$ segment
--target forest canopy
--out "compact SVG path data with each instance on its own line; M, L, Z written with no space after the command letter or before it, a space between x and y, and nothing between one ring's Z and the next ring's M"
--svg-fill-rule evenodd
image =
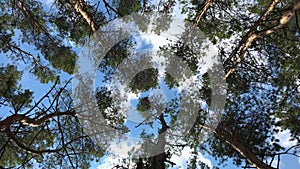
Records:
M157 169L180 168L180 161L174 161L174 156L183 156L185 150L190 149L190 156L186 161L185 168L221 168L227 165L241 168L278 169L282 167L282 158L288 156L300 159L300 0L255 0L251 1L237 0L222 1L218 0L159 0L155 1L141 0L49 0L45 1L29 0L0 0L0 168L94 168L100 165L111 153L120 159L109 168ZM115 147L116 143L126 144L126 138L137 138L138 146L129 150L126 156L118 157L122 148ZM214 159L219 163L212 167L199 158L204 154ZM288 140L289 144L282 144L280 134L284 132L289 133ZM205 57L217 62L206 69ZM180 26L174 17L183 22Z

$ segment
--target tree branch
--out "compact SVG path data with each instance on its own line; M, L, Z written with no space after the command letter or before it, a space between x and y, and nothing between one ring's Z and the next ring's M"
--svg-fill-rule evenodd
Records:
M18 47L13 45L2 39L2 40L7 46L11 51L17 53L15 50L17 50L19 54L23 57L23 53L24 54L31 58L35 64L40 65L38 66L45 67L40 63L39 63L37 59L30 53L25 51Z
M278 153L273 154L272 156L280 155L287 154L296 155L294 156L300 157L295 154L292 154L288 152L293 149L300 148L300 143L298 144L296 144L290 147L285 151Z
M36 150L26 146L20 142L18 140L10 130L8 129L6 133L9 138L10 141L16 146L20 148L24 151L30 154L39 155L41 155L47 153L56 153L61 151L67 148L67 146L75 141L76 141L81 138L85 138L89 137L86 135L82 135L84 136L77 137L64 144L64 145L59 148L55 149Z
M102 0L104 3L105 7L107 7L117 14L121 17L123 17L123 15L117 11L117 10L112 7L111 6L106 0Z
M196 17L193 25L196 26L198 25L203 16L206 12L210 6L213 1L214 0L206 0L203 7L202 8Z
M224 129L227 129L226 126L220 126L215 129L214 133L221 137L221 138L225 140L226 144L227 143L243 156L249 163L254 164L252 165L258 169L277 169L270 166L268 165L258 158L257 156L247 149L247 147L242 144L237 140L239 140L236 135L231 135L226 133L231 131L228 131L224 133Z
M257 28L266 18L273 10L277 4L278 4L280 0L273 0L269 5L268 7L260 17L243 37L240 41L239 43L231 53L228 58L224 61L224 64L228 63L232 58L232 57L236 55L238 51L245 42L246 45L249 40L252 32L255 31L256 31Z
M240 53L238 57L234 63L232 68L228 71L223 79L225 80L227 77L235 71L235 67L240 63L249 47L253 41L260 37L266 36L272 33L281 28L288 23L290 19L294 16L296 11L300 9L300 0L295 4L291 6L288 10L285 11L281 17L281 18L277 24L277 25L274 26L265 30L255 32L250 34L241 50L240 49Z
M221 138L228 144L233 148L240 154L250 163L256 168L259 169L277 169L270 166L265 163L249 150L248 150L246 146L245 146L238 141L237 135L234 135L227 126L223 126L219 125L216 129L203 125L205 124L198 123L198 125L202 127L211 131L217 135Z
M73 4L74 2L74 7L83 17L89 25L91 28L93 33L95 33L98 29L98 27L96 23L91 16L87 11L86 9L86 5L84 1L82 0L72 0Z
M32 126L32 127L36 127L54 117L61 116L72 116L76 114L74 110L73 111L59 112L57 112L45 115L44 117L38 119L34 118L31 118L26 115L22 114L15 114L8 117L3 120L0 121L0 131L2 132L7 130L8 129L14 124L19 122L20 123L23 125Z
M25 5L23 1L19 0L18 3L17 7L19 8L28 19L32 19L34 24L41 29L44 34L46 35L49 40L54 43L54 40L44 26L39 23L36 19L36 18L28 9Z

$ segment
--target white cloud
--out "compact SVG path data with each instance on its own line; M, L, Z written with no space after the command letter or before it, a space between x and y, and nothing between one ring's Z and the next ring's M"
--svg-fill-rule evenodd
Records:
M112 143L108 149L110 150L110 151L109 155L106 155L101 163L97 168L98 169L110 169L117 165L122 165L122 159L129 159L131 162L131 157L127 154L133 149L131 148L140 148L139 145L135 144L134 141L131 140L131 142L127 141L121 141L120 143L114 142ZM134 168L134 164L132 163L130 163L129 169L130 168ZM138 141L137 139L136 142Z
M117 158L112 155L108 155L103 161L97 168L98 169L110 169L114 167L114 166L120 162L121 158Z
M291 135L290 130L283 130L283 131L276 134L275 133L275 138L278 138L280 142L278 143L282 146L286 148L288 148L296 144L296 141L290 141L291 137ZM279 128L278 128L279 130L281 129Z
M275 138L279 139L279 145L280 145L285 148L289 148L297 144L297 143L294 139L294 141L289 140L291 139L291 135L290 130L283 130L283 131L276 134L275 133ZM272 165L275 164L277 165L277 163L275 159L273 163L272 164ZM280 166L282 166L283 168L284 165L281 161ZM300 158L298 158L298 161L300 165ZM275 127L280 130L281 128L279 127Z
M51 6L54 2L54 0L47 0L43 1L44 3L45 4L49 6Z
M129 157L129 154L134 148L135 150L140 148L140 144L139 143L141 140L137 138L131 138L131 137L126 140L120 140L120 142L118 142L114 141L113 144L112 142L109 148L110 151L117 156L121 156L125 158Z
M278 162L279 162L279 169L280 168L284 168L285 166L285 164L281 161L280 163L278 160L279 159L274 159L271 165L272 167L277 168ZM269 161L272 159L267 160ZM268 163L269 163L269 162L268 161Z
M192 149L188 148L190 147L185 147L182 151L182 152L181 156L175 155L172 156L170 160L171 161L177 164L175 165L177 166L173 166L172 169L186 169L187 167L187 162L192 156ZM201 162L200 161L204 163L211 168L212 168L212 163L209 159L204 157L202 154L198 154L197 161L197 162Z
M188 148L190 147L186 147L182 150L182 154L180 156L176 155L173 155L170 160L171 161L177 164L176 165L176 166L171 167L170 169L186 169L187 167L187 162L192 156L192 149ZM97 165L97 169L108 169L112 168L117 165L121 165L122 161L122 157L117 155L113 155L112 154L105 156L102 162L98 167ZM212 163L209 159L205 157L201 154L198 154L197 158L197 162L201 162L200 161L204 163L211 168L212 168ZM128 167L133 169L134 165L133 163L129 163L132 165ZM122 145L126 147L126 144L124 144ZM129 156L129 160L131 160L130 158ZM124 156L123 158L125 158Z

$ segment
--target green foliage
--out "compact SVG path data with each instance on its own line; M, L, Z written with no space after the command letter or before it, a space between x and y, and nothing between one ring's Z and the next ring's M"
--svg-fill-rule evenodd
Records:
M0 85L0 96L3 97L8 97L19 88L18 83L19 80L21 79L22 73L21 71L18 71L16 67L12 65L8 65L5 67L0 67L0 80L1 78Z
M72 74L75 67L75 64L77 57L75 53L76 52L71 51L71 49L70 47L60 46L48 46L48 45L41 48L43 49L42 52L43 53L45 58L50 62L54 69L61 69L67 73ZM44 46L46 44L45 42Z
M139 0L130 0L124 1L120 0L117 2L118 6L117 11L123 16L128 15L134 12L138 12L141 8L141 1Z
M144 98L140 98L137 106L137 110L143 112L149 110L151 106L149 99L146 97Z
M136 92L141 91L141 92L146 91L157 86L158 84L158 70L153 68L149 69L147 69L140 72L133 78L129 85L129 87L132 91Z
M45 10L42 2L34 0L20 0L12 1L6 0L0 2L0 53L14 63L0 67L0 108L7 112L0 116L0 167L43 168L89 168L92 161L96 161L104 155L106 147L99 147L90 137L84 137L83 128L75 114L48 118L37 126L31 126L20 119L11 124L4 121L8 116L21 115L36 120L56 112L72 112L74 109L68 85L60 89L55 85L40 102L33 98L34 94L30 89L23 89L20 83L23 72L27 70L37 78L40 83L49 84L53 82L61 83L64 79L58 79L59 74L72 74L75 67L75 62L79 58L73 47L65 43L71 41L80 46L87 42L94 32L87 21L88 16L99 27L118 16L124 16L137 12L133 19L142 23L140 26L141 32L146 31L151 20L143 15L145 11L158 9L160 14L165 13L166 17L156 16L151 31L158 35L163 31L170 29L171 13L174 9L175 1L161 1L156 7L147 1L133 0L114 0L103 8L93 1L82 1L81 6L87 16L84 15L74 7L75 1L63 0L55 1L49 10ZM193 156L188 163L189 168L209 168L203 162L199 162L197 158L198 151L207 151L222 164L230 159L238 166L247 165L244 154L236 150L235 146L227 144L237 142L247 148L247 153L251 153L263 161L269 159L286 150L274 133L286 130L291 131L291 139L300 142L299 88L300 68L299 16L300 12L296 10L296 15L283 27L268 35L257 38L250 46L240 62L236 65L240 51L224 63L225 73L234 68L234 72L226 79L228 85L226 105L220 124L208 137L202 135L209 111L199 110L196 122L188 135L180 140L194 150ZM228 1L213 1L196 26L220 49L220 60L225 61L243 38L253 25L258 24L251 33L271 28L278 23L279 19L292 3L282 0L262 22L256 22L272 1L259 0L248 2L240 0L230 0ZM193 35L188 43L184 38L160 48L159 55L171 60L175 56L180 58L190 69L193 75L199 76L199 57L196 53L203 48L203 40ZM112 91L116 88L101 87L96 90L96 97L99 110L105 121L111 127L119 128L122 134L130 131L124 126L125 116L118 111L120 105L116 104L114 99L122 100L124 98L113 98ZM130 36L112 47L100 64L98 70L104 74L104 80L100 83L109 85L121 62L134 52L136 45ZM126 88L136 93L145 92L159 88L159 80L163 80L169 89L176 89L181 78L175 79L166 72L164 79L158 79L158 69L150 68L137 73ZM184 1L178 2L183 6L182 13L187 14L186 21L193 23L202 11L206 1L202 0ZM180 95L166 102L163 119L168 117L168 125L172 126L176 121L180 112L180 106L183 100ZM140 160L134 159L135 164L141 162L143 168L165 166L171 154L165 153ZM200 96L197 101L205 101L209 107L214 92L211 88L210 78L206 72L201 78ZM136 109L146 118L145 112L152 107L148 97L141 97L138 101ZM51 153L34 153L25 148L39 151L59 148L71 141L66 147ZM165 152L181 152L181 148L165 143ZM142 131L141 138L155 139L155 134ZM134 66L128 63L127 70L136 70ZM164 160L159 165L154 161L160 158ZM153 127L154 122L146 122L149 128ZM111 140L113 136L105 134L106 140ZM299 153L299 149L294 149L290 154ZM130 60L134 63L138 62L140 58ZM129 165L130 159L122 162ZM23 147L12 141L17 140ZM145 148L146 144L142 144L141 149ZM80 94L85 95L85 89Z
M55 3L57 10L53 10L50 16L49 21L56 27L60 37L67 37L69 41L70 40L74 42L78 45L84 45L84 44L92 34L93 33L90 27L87 23L83 16L77 11L73 8L74 3L69 3L69 1L63 0ZM87 2L86 3L84 7L86 11L98 25L102 24L105 22L105 18L103 13L95 8L96 6Z
M52 82L56 80L56 71L54 70L52 70L48 67L41 66L37 65L35 65L30 71L30 73L34 74L38 79L41 83L45 83Z
M169 89L179 86L179 85L176 81L170 74L166 73L165 76L165 81L169 88Z

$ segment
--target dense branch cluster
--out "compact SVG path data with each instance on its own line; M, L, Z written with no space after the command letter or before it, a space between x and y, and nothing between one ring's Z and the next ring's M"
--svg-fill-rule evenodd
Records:
M241 0L228 1L210 0L194 0L190 1L160 0L157 5L147 0L111 1L102 0L98 2L81 0L58 0L49 5L33 0L5 0L0 3L0 54L14 64L4 65L1 61L0 77L0 168L33 168L37 163L40 167L87 168L94 162L103 157L107 147L95 143L83 130L84 126L80 122L80 114L75 107L71 95L71 78L66 80L57 75L64 75L70 77L76 68L75 63L79 56L74 50L75 46L82 46L95 32L100 44L108 44L109 40L98 28L117 18L136 13L143 19L145 13L151 11L159 14L154 23L154 32L160 32L170 27L168 20L159 20L159 15L171 16L177 6L181 7L186 20L192 22L192 27L199 28L218 49L220 59L225 69L224 81L228 84L228 94L222 120L216 128L209 127L205 122L206 111L199 109L199 116L190 133L177 144L169 144L166 134L178 114L181 99L172 99L165 109L155 113L151 116L160 126L157 137L153 143L163 150L161 154L145 158L124 159L120 164L116 164L114 168L162 169L177 165L177 161L171 161L172 154L180 152L184 146L195 150L195 158L202 150L222 161L232 158L235 165L263 169L279 169L280 156L288 155L299 157L300 145L300 94L300 68L300 27L299 22L300 0L294 1L274 0L245 2ZM105 84L111 82L111 77L116 68L131 52L128 48L135 46L129 38L114 46L105 57L98 68L103 70ZM106 125L126 131L122 126L124 121L116 109L120 106L113 103L107 88L103 87L98 90L96 96L101 115L108 121ZM192 37L161 47L161 53L170 52L185 60L197 75L199 57L190 51L188 40L194 41ZM158 71L152 70L138 74L128 87L133 91L146 91L157 86ZM22 87L22 73L19 69L23 69L38 81L50 89L41 96L34 98L34 92ZM290 147L283 147L276 136L280 129L290 131L294 145ZM212 95L208 76L204 73L201 77L203 83L201 99L206 100L208 105ZM137 105L137 110L146 111L151 107L148 98L144 96ZM169 75L165 75L165 84L170 88L179 85ZM201 132L205 130L211 134L204 144L200 143ZM194 168L200 165L195 159L189 159L188 166ZM138 128L147 125L153 127L153 123L147 123L148 117L135 127ZM154 135L143 133L141 137L149 139ZM76 44L71 46L65 43L68 39ZM144 17L145 29L147 29L148 20ZM111 135L102 135L112 141ZM143 83L143 79L148 81Z

